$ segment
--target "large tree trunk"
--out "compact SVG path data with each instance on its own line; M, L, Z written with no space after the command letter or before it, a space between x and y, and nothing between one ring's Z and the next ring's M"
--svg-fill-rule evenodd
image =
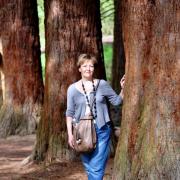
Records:
M36 125L39 118L43 97L43 84L41 71L40 56L40 50L38 25L37 6L36 0L25 0L27 1L19 0L0 0L0 23L1 27L0 34L0 41L2 60L0 64L1 76L2 81L3 99L3 104L0 111L0 136L2 137L14 134L18 134L22 135L29 134L35 132Z
M68 148L68 143L67 139L65 115L66 105L66 92L69 85L73 82L77 81L80 77L76 64L78 56L82 53L91 53L96 55L98 62L97 77L102 78L105 76L104 64L102 56L101 28L99 6L99 2L96 0L83 0L79 1L71 0L62 1L52 0L45 0L45 13L46 47L46 68L45 91L45 95L43 113L38 130L37 137L37 143L35 149L33 158L38 161L45 160L51 161L56 158L65 159L71 159L71 154Z
M128 1L123 0L123 30L125 43L126 65L126 76L125 95L123 111L122 129L116 153L113 177L114 180L131 179L150 179L157 180L166 179L171 180L180 179L180 103L180 0L162 1L146 1L136 0Z

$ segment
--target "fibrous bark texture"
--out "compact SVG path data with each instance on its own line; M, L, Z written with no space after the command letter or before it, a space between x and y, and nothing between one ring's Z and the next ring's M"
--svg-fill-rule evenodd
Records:
M34 159L38 161L44 160L51 161L57 158L64 159L72 159L71 154L68 148L68 143L67 139L65 115L66 105L66 92L69 85L79 79L80 77L76 64L78 57L81 53L89 53L93 54L97 57L98 63L96 76L102 79L105 75L104 65L102 55L101 28L99 8L99 1L95 0L83 0L79 1L71 0L62 1L52 0L45 0L45 13L46 57L46 68L45 91L43 113L38 130L36 146L34 152Z
M180 5L180 0L158 1L160 0L148 1L135 0L127 1L123 0L123 32L125 43L126 67L126 76L125 93L122 124L121 129L121 133L116 153L113 177L114 180L130 179L132 180L141 179L145 180L149 179L154 180L175 180L180 179L180 92Z
M3 137L14 134L21 134L19 135L29 134L35 132L36 125L40 117L40 114L43 97L43 84L41 71L40 56L39 32L38 27L37 5L36 0L1 0L0 3L0 47L1 59L0 66L1 76L1 80L3 96L3 103L2 107L0 111L0 136Z

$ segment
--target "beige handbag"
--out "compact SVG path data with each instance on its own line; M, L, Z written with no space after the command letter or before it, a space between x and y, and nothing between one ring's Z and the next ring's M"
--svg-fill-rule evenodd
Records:
M82 117L78 123L73 123L73 130L74 144L74 148L76 152L82 153L86 152L90 152L94 150L96 146L96 133L93 121L93 117L90 115L88 115L83 118Z

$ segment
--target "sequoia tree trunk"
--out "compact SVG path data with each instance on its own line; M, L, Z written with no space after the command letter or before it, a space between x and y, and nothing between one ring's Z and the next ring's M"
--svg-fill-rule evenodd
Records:
M180 103L180 0L158 1L159 0L149 1L134 0L128 1L123 0L123 31L125 43L126 65L126 76L125 93L121 133L116 153L113 176L114 180L130 179L159 180L169 179L173 180L180 179Z
M1 52L0 52L2 56L0 64L1 75L3 96L3 104L0 111L0 137L4 137L10 135L18 134L22 135L29 134L35 132L36 125L40 117L40 112L42 104L43 96L43 83L41 71L40 56L39 32L38 28L38 24L37 5L36 0L1 0L0 3L0 40Z
M34 160L40 161L44 160L51 161L57 158L64 159L72 159L71 154L68 148L65 114L66 106L66 92L69 85L81 78L76 65L78 57L81 53L90 53L95 55L98 61L97 72L96 76L100 78L105 78L105 73L104 64L102 56L101 25L99 7L99 1L95 0L83 0L79 1L73 0L60 1L54 0L45 0L45 25L46 47L46 68L45 89L45 93L43 113L38 130L37 137L37 141L33 156Z

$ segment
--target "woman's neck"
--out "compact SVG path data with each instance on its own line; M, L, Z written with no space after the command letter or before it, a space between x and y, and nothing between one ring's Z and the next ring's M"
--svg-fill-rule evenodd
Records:
M81 79L83 82L88 81L92 81L94 79L92 78L84 78L84 77Z

